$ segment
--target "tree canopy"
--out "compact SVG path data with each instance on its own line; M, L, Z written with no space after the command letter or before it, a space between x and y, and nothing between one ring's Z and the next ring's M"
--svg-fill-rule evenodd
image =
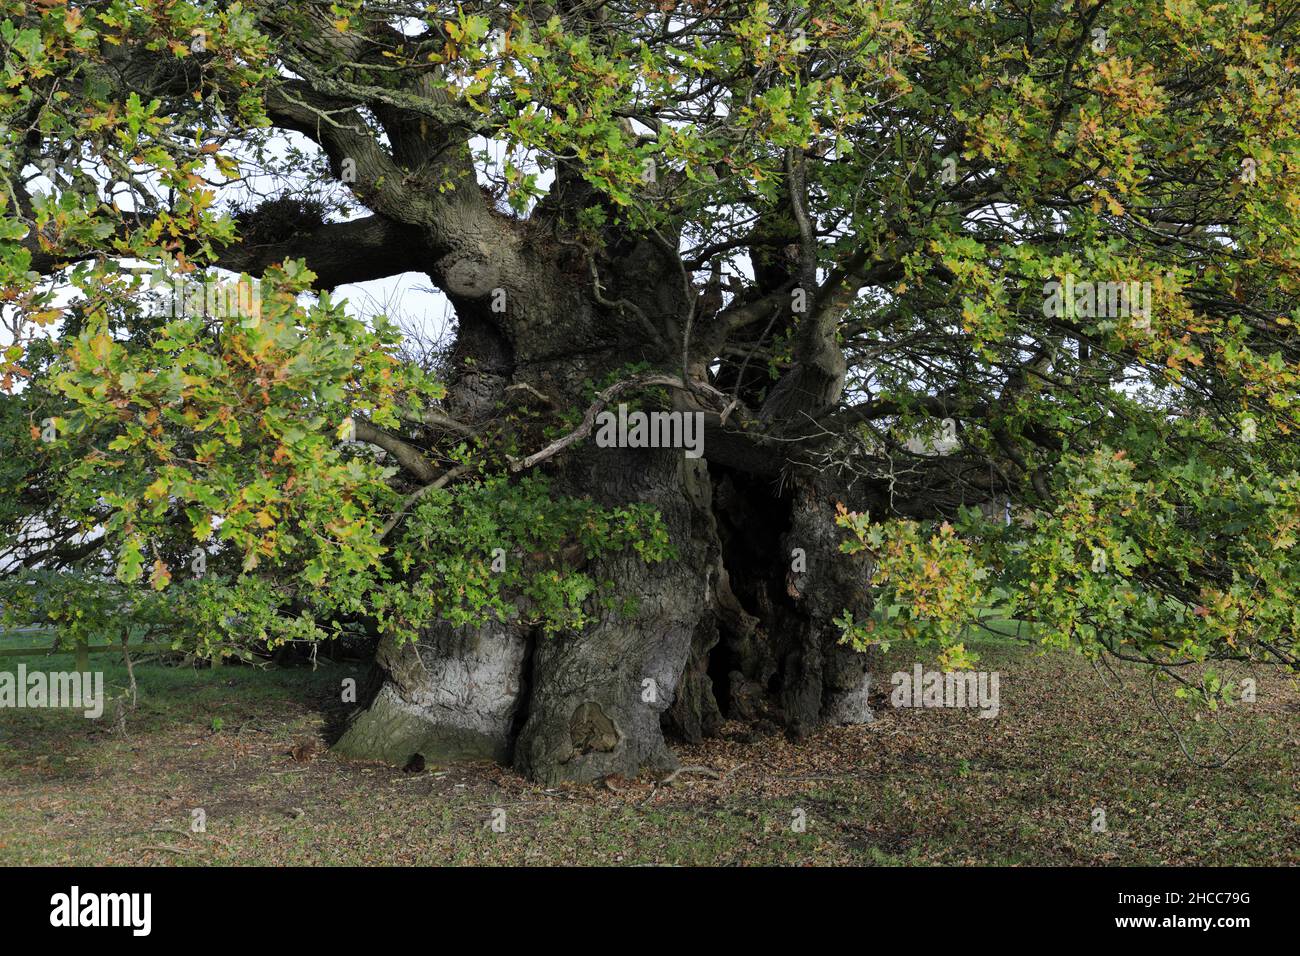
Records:
M219 653L244 641L328 637L351 625L406 636L435 615L459 625L523 614L548 633L580 631L594 614L617 613L626 596L584 561L630 549L648 563L676 560L680 547L651 502L597 500L550 484L550 469L590 436L592 412L618 400L704 413L707 461L776 484L818 475L843 488L841 557L871 560L869 607L843 613L836 626L855 648L901 640L935 641L950 666L971 664L962 629L988 607L1032 624L1044 642L1171 667L1189 661L1300 662L1300 476L1295 436L1300 378L1300 6L1271 0L877 0L452 3L290 0L0 0L0 261L4 324L0 541L9 560L3 600L11 617L76 620L113 581L124 606L168 620L199 650ZM389 317L358 315L329 294L339 285L413 271L425 274L453 305L458 341L442 354L415 355ZM619 357L545 386L522 371L593 343ZM512 383L477 406L466 395L493 376L498 355Z

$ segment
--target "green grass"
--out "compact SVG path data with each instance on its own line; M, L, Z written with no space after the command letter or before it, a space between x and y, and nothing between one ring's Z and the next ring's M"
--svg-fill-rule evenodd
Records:
M10 650L23 647L48 649L53 644L54 638L53 632L42 628L0 629L0 650Z
M205 666L165 666L154 662L134 665L138 702L125 716L131 736L163 735L197 724L235 729L242 721L260 719L279 706L306 700L325 691L322 682L360 676L359 669L326 663L315 672L308 668L280 668L228 667L214 670ZM13 739L22 736L21 753L56 759L59 754L69 754L80 760L97 758L103 751L103 726L86 720L78 710L14 710L0 713L0 769L12 752ZM111 654L104 652L91 658L94 671L103 673L107 718L118 702L127 703L130 681L120 646ZM72 652L9 657L0 661L0 672L15 672L21 663L29 670L68 671L75 665ZM152 648L132 646L132 656Z
M1188 764L1150 702L1145 679L1132 668L1118 670L1128 687L1116 688L1075 655L1037 653L1010 640L972 635L983 668L1001 672L1001 715L984 721L971 712L878 708L879 720L863 727L830 728L799 744L729 723L723 738L677 749L683 765L706 765L728 775L722 780L686 774L666 788L648 778L544 790L493 764L461 765L412 774L378 764L341 761L328 752L298 756L341 715L340 680L361 675L355 666L279 669L137 666L140 706L93 722L65 711L0 711L0 864L793 864L1224 864L1297 862L1297 772L1300 696L1294 684L1272 676L1261 681L1259 703L1211 723L1174 708L1180 731L1203 757L1224 746L1225 732L1248 746L1225 768L1204 771ZM96 657L110 695L123 693L127 676L119 658ZM914 657L896 648L879 667L887 693L889 672L909 669ZM191 810L207 812L206 833L190 832ZM1107 811L1106 833L1091 829L1096 808ZM488 826L496 809L505 810L505 833ZM805 833L790 828L797 810L807 822ZM55 670L58 657L25 661Z

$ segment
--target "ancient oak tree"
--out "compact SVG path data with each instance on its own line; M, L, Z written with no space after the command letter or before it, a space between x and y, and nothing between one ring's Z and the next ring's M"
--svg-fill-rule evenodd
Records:
M1296 398L1300 380L1300 102L1295 3L1191 0L879 0L441 3L394 0L0 0L0 278L2 282L0 524L5 614L76 630L119 618L144 620L202 656L355 632L378 638L376 673L339 749L396 761L490 755L548 783L672 766L668 738L699 740L729 718L777 723L797 738L826 723L867 721L870 649L894 641L928 642L946 668L972 664L962 633L988 611L1029 623L1037 641L1143 661L1211 704L1236 692L1211 666L1229 661L1296 667L1300 589ZM451 303L450 341L420 349L389 316L364 314L331 294L339 285L417 272ZM655 442L602 416L668 413L700 429Z

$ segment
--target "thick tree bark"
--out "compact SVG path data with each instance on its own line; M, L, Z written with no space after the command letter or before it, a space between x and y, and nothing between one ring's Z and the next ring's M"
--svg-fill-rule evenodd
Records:
M418 643L399 646L387 641L380 647L376 663L381 678L372 689L371 705L353 721L335 747L342 754L404 764L417 752L431 764L485 758L503 762L510 761L517 712L525 697L525 672L530 645L527 631L516 625L494 624L475 629L453 629L440 621L427 627Z
M520 734L514 762L520 771L540 781L593 780L612 773L634 775L643 768L662 770L676 765L663 737L660 719L676 698L698 624L708 609L710 523L707 507L707 472L702 462L687 460L678 449L602 449L591 447L565 461L563 483L576 490L584 487L605 503L646 502L658 508L678 553L677 559L649 565L631 552L602 558L590 571L596 579L615 582L615 602L635 601L631 613L605 612L583 631L539 640L534 658L528 716Z

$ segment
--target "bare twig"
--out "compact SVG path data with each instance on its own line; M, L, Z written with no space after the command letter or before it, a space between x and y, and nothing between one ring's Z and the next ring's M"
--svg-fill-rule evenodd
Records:
M723 775L709 767L699 766L687 766L685 767L680 767L669 774L657 783L660 786L670 786L680 775L691 773L697 774L709 777L713 779L725 779Z
M122 639L123 655L129 679L129 688L132 699L132 708L138 707L138 697L137 684L134 673L133 666L128 645L129 629L123 635Z
M1225 766L1245 748L1246 741L1226 756L1216 761L1207 763L1199 762L1194 758L1182 736L1160 702L1155 683L1158 671L1152 669L1150 691L1152 700L1157 711L1173 734L1183 754L1190 764L1198 769L1208 770L1219 769Z
M579 441L589 436L593 429L598 414L618 395L636 388L660 386L687 391L704 391L716 400L721 398L720 407L727 407L725 397L713 387L702 383L697 383L691 388L676 377L653 373L649 373L620 381L604 389L586 411L581 422L575 429L524 459L509 458L511 472L520 472L550 458Z

